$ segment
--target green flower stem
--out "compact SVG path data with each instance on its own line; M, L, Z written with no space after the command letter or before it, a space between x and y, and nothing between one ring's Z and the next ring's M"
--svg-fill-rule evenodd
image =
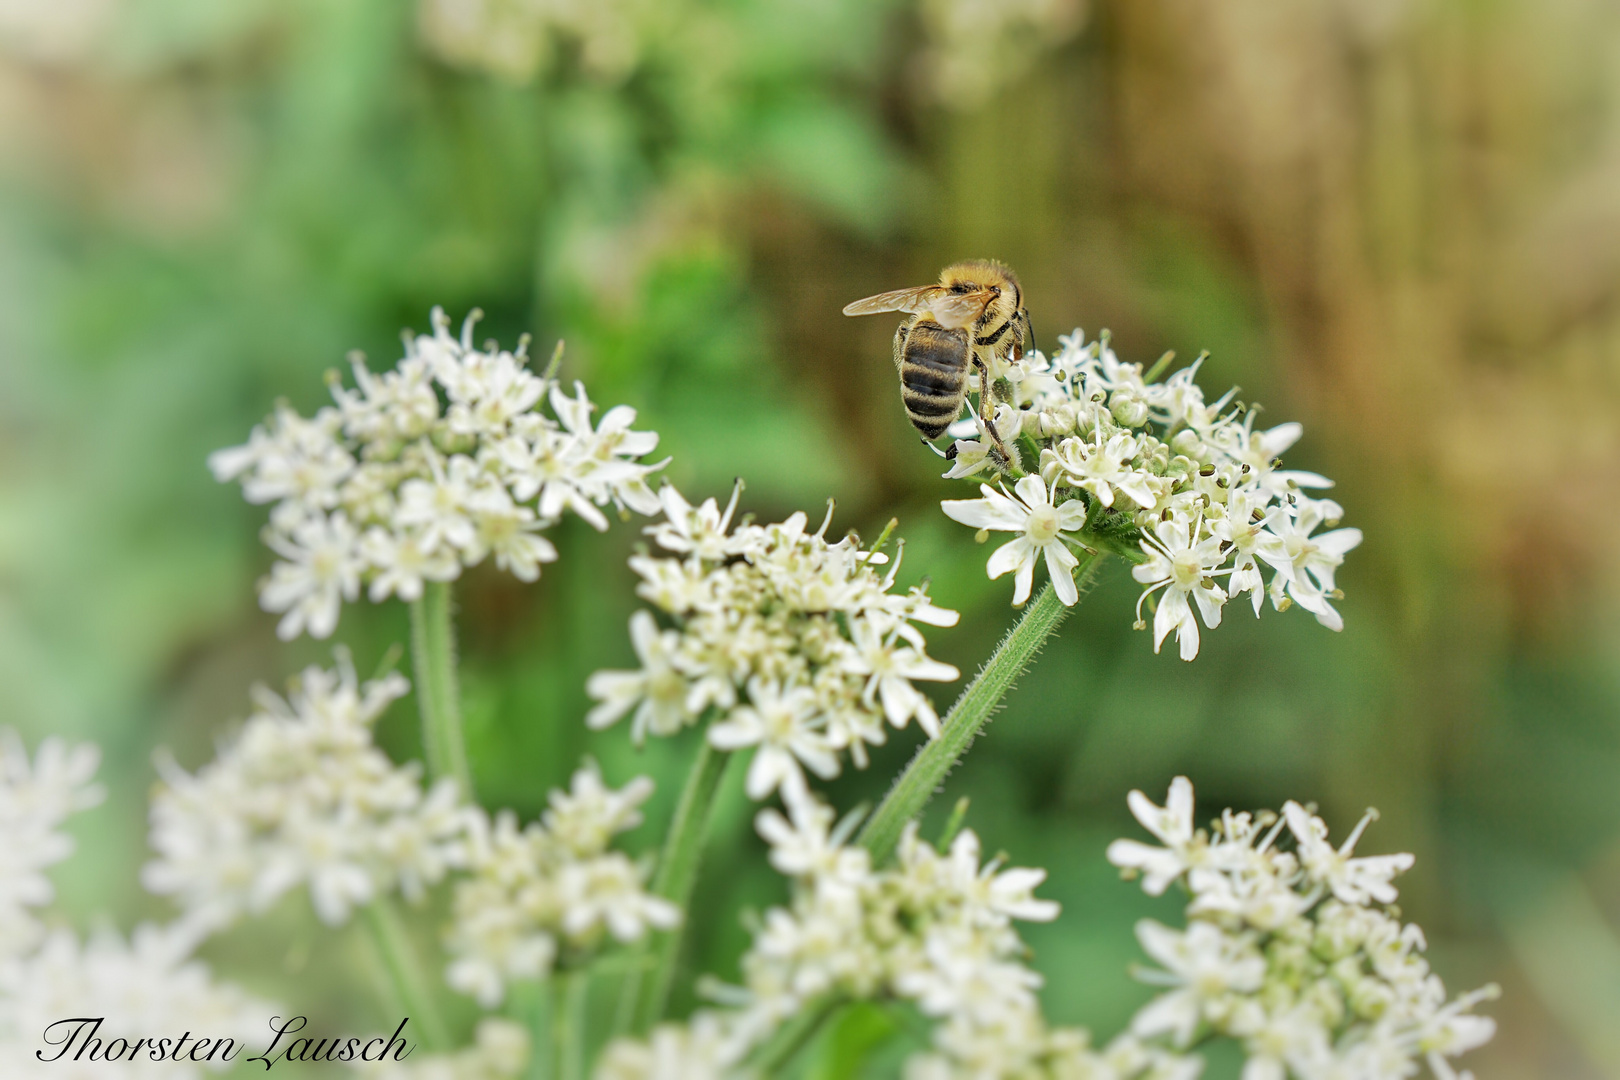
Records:
M829 995L809 1002L796 1016L779 1027L770 1039L754 1051L747 1062L754 1076L767 1077L779 1076L845 1002L843 996Z
M561 974L563 999L555 1014L555 1046L557 1058L556 1077L560 1080L584 1080L587 1031L589 972L585 967Z
M415 688L423 725L422 740L430 778L436 779L447 776L455 778L463 798L470 803L475 799L462 730L457 672L451 584L442 582L427 582L422 596L410 603Z
M507 1008L509 1018L523 1025L530 1033L530 1053L527 1067L522 1076L524 1080L552 1080L556 1054L554 1045L553 998L553 980L549 977L541 980L527 980L513 984Z
M875 866L891 857L907 823L917 816L988 721L1049 636L1056 630L1068 612L1048 581L943 719L939 736L924 744L864 825L857 839L871 853ZM753 1054L749 1063L761 1077L777 1075L810 1041L844 1002L834 995L810 1004ZM1101 554L1086 554L1075 569L1077 584L1083 593ZM966 800L959 802L941 839L946 844L960 826Z
M651 965L634 964L627 974L621 992L618 1028L644 1034L663 1017L671 990L688 919L690 898L700 865L704 841L712 817L717 789L731 754L715 750L708 742L705 733L681 794L651 886L652 893L673 902L682 913L682 924L658 936L650 949Z
M423 1034L423 1041L429 1051L448 1049L448 1038L444 1023L416 952L391 900L386 897L380 897L360 910L372 940L388 973L394 990L407 1017L417 1022Z
M871 852L874 865L880 865L892 855L907 824L920 813L948 774L992 716L1018 677L1025 671L1047 638L1056 630L1068 611L1047 582L968 687L964 690L942 722L939 736L923 744L859 833L858 841ZM1083 555L1076 570L1077 582L1083 591L1101 555Z

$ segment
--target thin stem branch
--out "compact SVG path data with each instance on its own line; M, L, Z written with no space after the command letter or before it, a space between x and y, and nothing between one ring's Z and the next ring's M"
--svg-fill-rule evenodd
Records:
M837 1010L845 1004L845 999L835 994L808 1002L797 1016L780 1026L770 1039L754 1051L748 1060L753 1074L763 1077L773 1077L781 1074L793 1060L808 1044Z
M453 617L452 586L444 582L427 582L422 596L410 604L415 688L422 721L422 740L429 774L434 780L447 775L456 779L463 798L470 802L475 798L462 730Z
M522 1074L523 1080L552 1080L556 1054L553 1044L553 979L548 977L540 980L523 980L513 984L506 1010L508 1017L524 1026L530 1034L530 1054L526 1070Z
M589 971L584 967L561 974L563 999L556 1013L555 1044L557 1059L556 1077L560 1080L584 1080L587 1031Z
M380 897L361 909L363 919L390 978L394 990L408 1018L417 1020L423 1033L423 1042L430 1051L448 1049L448 1039L443 1020L419 959L392 901L386 897Z
M617 1029L646 1033L665 1013L689 917L689 902L701 862L703 847L713 811L717 789L731 755L714 749L704 735L672 819L650 891L674 903L683 914L680 925L658 937L650 947L651 968L638 964L631 967L622 986Z
M1018 677L1024 672L1048 637L1055 631L1068 612L1048 581L970 684L966 687L942 722L939 736L923 744L860 831L858 841L871 852L874 864L881 865L893 854L906 824L918 815L992 716ZM1083 590L1101 555L1082 556L1076 575Z

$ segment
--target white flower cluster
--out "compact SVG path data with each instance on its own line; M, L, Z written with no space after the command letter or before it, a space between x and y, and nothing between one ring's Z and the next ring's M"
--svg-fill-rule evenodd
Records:
M1011 923L1015 919L1045 921L1056 918L1058 905L1032 896L1046 872L1036 869L1002 869L999 859L982 864L979 840L970 830L959 833L944 854L918 839L914 822L903 836L894 868L874 871L866 851L843 842L854 820L834 826L832 810L812 799L788 804L791 819L769 808L757 817L759 832L771 843L771 864L795 882L791 907L768 910L743 961L745 987L721 992L738 1001L734 1008L700 1013L689 1025L663 1025L645 1042L623 1041L607 1049L597 1080L632 1080L662 1076L722 1077L742 1070L748 1054L783 1024L822 1000L903 999L935 1022L934 1048L908 1061L907 1076L918 1079L1082 1076L1191 1080L1200 1064L1126 1036L1103 1050L1093 1050L1084 1031L1048 1028L1035 998L1042 979L1021 961L1027 951ZM687 1071L667 1071L678 1061Z
M327 924L343 923L352 910L397 887L413 900L463 859L469 811L459 803L455 782L447 777L424 793L419 762L397 767L372 742L372 725L388 705L408 691L408 682L397 673L360 685L347 656L340 653L337 670L305 669L286 701L262 687L255 688L257 711L212 762L190 775L171 761L159 761L164 782L152 797L150 841L157 857L144 868L143 881L153 892L174 896L192 925L211 930L227 925L244 913L261 913L290 890L307 884L316 913Z
M83 943L70 930L54 930L36 951L0 962L0 1074L11 1080L189 1080L230 1069L222 1054L241 1057L243 1047L263 1047L266 1019L280 1010L255 1000L233 986L212 980L204 964L189 958L196 938L178 929L145 925L137 928L128 942L112 931L97 933ZM206 1033L207 1038L196 1061L188 1060L198 1041L187 1043L187 1055L172 1061L152 1061L149 1047L121 1060L90 1060L90 1054L125 1053L139 1038L166 1038L171 1046L188 1032ZM93 1033L88 1023L71 1051L59 1060L39 1060L36 1051L49 1056L77 1027L57 1023L71 1017L106 1018ZM101 1041L74 1060L92 1037ZM44 1045L45 1033L52 1024L51 1045Z
M474 1045L461 1051L401 1061L387 1060L367 1063L355 1062L353 1067L367 1080L518 1080L529 1061L531 1045L528 1030L521 1024L505 1019L486 1017L478 1023Z
M681 914L673 904L644 890L646 871L621 852L607 850L615 834L637 827L643 819L638 807L652 794L652 780L640 776L618 791L605 786L595 763L589 761L574 774L570 791L552 791L544 818L520 830L514 813L504 810L492 822L480 809L472 821L467 844L467 876L456 883L453 924L446 941L453 958L446 976L452 987L475 996L486 1008L501 1003L507 980L545 978L559 959L572 961L594 949L606 933L621 942L637 941L651 928L669 929L678 923Z
M1191 895L1184 931L1144 919L1136 929L1144 949L1163 967L1141 976L1166 991L1138 1012L1131 1029L1140 1038L1166 1038L1178 1049L1211 1032L1241 1040L1248 1057L1244 1080L1379 1080L1416 1075L1423 1059L1437 1078L1456 1080L1448 1059L1489 1041L1495 1022L1468 1011L1497 992L1493 985L1448 1002L1444 986L1425 961L1423 932L1382 909L1397 898L1391 878L1412 865L1411 855L1352 856L1371 811L1339 847L1330 846L1323 821L1291 800L1279 815L1225 812L1209 833L1193 827L1193 791L1185 777L1177 777L1162 809L1134 790L1129 799L1133 814L1165 847L1119 839L1107 856L1129 874L1141 874L1145 891L1156 895L1180 881ZM1291 851L1279 846L1285 830L1294 842Z
M657 32L647 17L660 9L652 0L420 0L418 21L423 41L446 61L463 66L485 69L513 81L524 82L551 68L562 42L576 43L581 66L592 75L615 82L632 72L641 56L644 35Z
M305 632L323 639L336 627L342 602L355 600L364 584L373 603L394 595L408 601L421 596L424 581L448 581L488 557L522 580L533 581L558 552L540 532L571 511L601 530L607 528L605 505L654 514L660 507L645 478L659 466L638 463L657 446L656 433L632 431L636 411L624 405L609 410L593 428L593 405L577 382L572 397L553 381L527 370L523 345L515 353L472 344L475 313L467 318L459 339L450 335L444 312L433 309L433 335L405 336L405 355L392 371L375 375L354 359L355 390L333 381L334 404L306 419L285 405L253 432L247 444L215 452L208 462L219 481L239 479L250 503L275 503L263 539L279 558L259 589L263 608L284 614L277 631L286 640ZM539 410L548 398L556 419Z
M750 797L761 800L779 789L785 799L801 798L808 790L804 768L825 779L839 775L843 750L864 768L867 746L885 742L885 722L902 729L914 718L931 738L938 733L938 713L912 680L954 681L958 669L928 658L923 637L912 622L951 627L958 614L933 605L921 587L902 594L891 592L899 560L885 577L873 568L888 561L882 553L863 550L853 536L829 543L824 536L832 515L812 534L801 511L780 524L730 526L738 494L722 512L713 498L694 508L670 485L660 491L666 520L647 530L669 557L639 555L629 563L642 579L638 594L659 607L675 625L663 630L645 610L632 616L630 627L641 670L596 672L588 682L588 693L600 702L586 718L593 729L608 726L633 709L632 737L673 734L714 708L718 716L706 733L711 746L728 751L758 747L745 783Z
M1335 528L1343 510L1332 500L1310 498L1303 490L1330 487L1332 482L1314 473L1282 470L1279 456L1303 434L1297 422L1255 431L1256 409L1233 402L1233 391L1209 404L1194 380L1198 363L1149 383L1139 365L1120 363L1105 338L1086 344L1077 330L1052 358L1033 351L1017 360L1002 358L991 373L997 404L994 422L1005 456L977 418L952 427L957 440L948 477L970 476L987 469L1018 477L1012 489L981 484L982 499L944 501L945 514L975 528L1016 534L989 558L989 576L1016 573L1015 605L1029 598L1035 565L1043 559L1063 603L1074 604L1076 551L1113 549L1147 556L1132 570L1147 599L1156 595L1155 652L1174 629L1184 661L1197 656L1200 618L1214 629L1228 600L1248 592L1257 616L1267 596L1279 611L1297 603L1330 629L1342 629L1334 576L1346 553L1361 542L1360 529ZM1026 459L1033 460L1038 471L1025 475Z
M925 0L917 6L926 46L917 60L927 91L942 104L969 110L983 106L996 92L1025 75L1041 56L1071 40L1084 23L1088 6L1083 0Z
M100 756L94 744L69 745L59 738L48 738L38 747L32 764L18 734L9 729L0 730L0 835L5 838L0 844L0 958L20 953L38 943L43 928L30 909L49 903L55 892L44 870L72 854L73 839L59 829L71 812L98 804L104 793L92 781Z

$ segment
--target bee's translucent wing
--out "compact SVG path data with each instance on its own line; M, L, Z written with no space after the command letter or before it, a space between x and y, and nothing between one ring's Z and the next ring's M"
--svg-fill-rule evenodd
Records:
M901 311L911 314L934 308L938 297L951 295L939 284L919 287L890 291L852 302L843 308L843 314L851 316L867 315L893 311Z
M953 329L972 325L984 315L990 296L989 291L979 290L968 293L955 293L940 288L940 295L930 298L927 308L941 325Z

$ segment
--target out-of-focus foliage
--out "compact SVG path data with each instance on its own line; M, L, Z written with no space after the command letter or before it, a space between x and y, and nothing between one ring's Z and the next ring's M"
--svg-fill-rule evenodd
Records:
M315 645L278 646L250 586L266 568L255 511L207 476L206 452L238 441L279 395L306 411L351 347L391 363L400 327L482 305L491 337L568 338L567 366L662 433L673 476L690 495L720 494L739 473L762 516L839 499L838 521L862 528L901 516L908 572L965 617L935 651L971 671L1011 615L936 501L966 494L915 441L892 386L887 326L838 316L848 299L927 280L954 257L999 257L1019 269L1042 346L1073 326L1110 327L1125 359L1211 348L1205 384L1232 382L1307 426L1290 466L1321 469L1368 540L1345 570L1347 631L1234 617L1187 666L1120 627L1134 591L1114 565L949 785L973 797L976 830L1025 865L1048 865L1065 917L1030 931L1051 1017L1110 1033L1147 994L1127 980L1133 919L1157 908L1114 880L1101 849L1124 825L1122 793L1188 772L1214 805L1267 805L1314 791L1337 831L1374 803L1387 813L1378 842L1419 857L1404 894L1449 982L1503 982L1502 1035L1472 1063L1480 1076L1620 1076L1620 683L1615 679L1620 427L1620 14L1591 0L1330 2L858 0L421 0L20 0L0 10L0 725L97 737L107 748L108 805L86 816L85 854L56 876L72 909L130 919L161 906L133 892L151 747L163 741L192 767L225 721L247 713L246 686L325 657ZM629 530L561 529L563 567L530 586L475 572L461 588L468 724L485 802L531 811L579 758L587 672L628 662ZM215 961L265 991L323 987L304 1007L341 1016L362 976L291 906L264 931L219 944ZM698 903L735 909L772 900L736 775ZM892 1021L856 1011L815 1052L827 1076L875 1044L874 1070L895 1059ZM690 747L677 741L635 759L661 779L637 843L656 837ZM403 612L383 606L344 624L363 670L404 634ZM744 935L724 921L695 937L693 964L726 973ZM908 753L899 739L839 793L875 793ZM396 753L415 752L409 705L380 722ZM634 751L611 737L594 744L612 781L625 776Z

